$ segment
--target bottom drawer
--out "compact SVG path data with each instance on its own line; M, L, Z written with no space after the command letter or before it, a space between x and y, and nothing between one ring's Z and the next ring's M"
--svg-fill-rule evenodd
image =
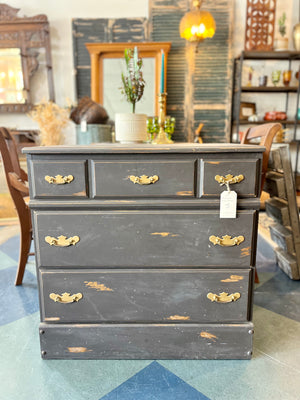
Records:
M139 324L120 324L116 325L108 324L59 325L40 324L41 353L43 358L48 359L247 359L251 358L252 350L253 324L249 322L244 324L157 324L153 325Z
M147 323L162 322L166 323L179 322L199 323L206 322L243 322L248 320L250 306L248 301L252 278L251 269L228 270L212 269L167 269L163 270L151 269L138 270L134 269L111 270L75 270L71 271L63 270L46 270L40 269L41 309L42 321L57 323L81 323L122 322Z

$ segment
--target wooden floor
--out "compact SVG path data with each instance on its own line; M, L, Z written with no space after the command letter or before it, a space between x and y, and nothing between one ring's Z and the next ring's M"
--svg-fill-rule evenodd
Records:
M17 215L13 202L9 193L1 193L0 196L0 219L5 218L15 218L18 216Z

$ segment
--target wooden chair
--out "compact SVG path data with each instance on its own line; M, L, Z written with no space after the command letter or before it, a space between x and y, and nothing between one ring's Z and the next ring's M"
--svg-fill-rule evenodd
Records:
M268 165L269 156L274 137L282 129L282 125L279 123L268 123L248 128L243 134L241 138L241 144L250 144L254 139L257 144L265 146L266 150L263 154L261 183L260 194L261 194L263 189L267 171ZM255 270L255 283L259 283L259 280L256 268ZM257 140L259 137L261 141L257 142Z
M268 165L269 156L274 137L282 129L282 125L279 123L267 123L257 126L248 128L243 134L241 138L241 144L250 144L254 140L256 141L259 137L260 140L257 144L265 146L266 150L263 154L262 167L261 188L261 192L262 192L266 176Z
M8 129L2 127L0 130L0 151L7 183L13 201L18 215L20 226L20 250L18 268L15 283L15 285L21 285L22 283L25 268L28 258L28 256L34 254L29 252L32 239L32 232L31 217L29 208L25 198L30 195L27 184L28 178L27 173L20 167L16 144L11 134Z

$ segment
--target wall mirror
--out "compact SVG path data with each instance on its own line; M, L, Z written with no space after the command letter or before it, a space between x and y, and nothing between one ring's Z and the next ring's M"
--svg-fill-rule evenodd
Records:
M129 104L121 93L120 88L122 85L121 78L121 74L125 69L124 52L125 48L133 48L137 46L139 52L139 56L143 59L143 69L144 79L146 83L145 90L143 97L137 105L137 112L146 114L150 116L158 115L159 111L158 96L160 89L160 84L162 60L162 49L165 57L164 82L166 89L166 82L167 60L169 51L171 46L171 42L127 42L125 43L87 43L85 44L89 52L91 60L91 99L102 105L107 111L111 119L113 120L116 112L131 112L131 108Z
M49 95L49 100L54 101L54 89L51 58L51 52L48 21L46 15L38 15L31 17L24 17L22 18L17 16L19 9L11 7L5 4L0 4L0 112L26 112L32 107L31 98L30 78L38 68L39 64L38 59L39 51L44 51L46 64Z

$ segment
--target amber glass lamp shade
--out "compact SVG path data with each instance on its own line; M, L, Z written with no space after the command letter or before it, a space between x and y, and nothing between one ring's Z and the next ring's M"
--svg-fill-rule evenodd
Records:
M180 36L185 39L192 42L198 42L203 40L207 38L211 38L215 35L216 25L214 18L209 12L196 9L185 14L181 20L180 25Z

